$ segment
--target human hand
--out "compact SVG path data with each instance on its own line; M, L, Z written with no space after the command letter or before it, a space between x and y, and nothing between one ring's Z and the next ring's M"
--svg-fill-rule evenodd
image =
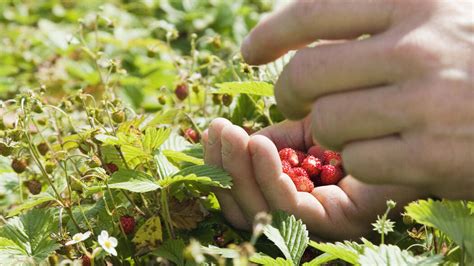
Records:
M300 150L308 150L313 144L310 132L310 118L303 121L286 121L264 129L250 136L241 128L222 118L218 118L211 123L208 130L202 135L205 149L205 163L225 169L233 178L233 186L231 190L219 190L215 191L226 219L237 228L249 229L255 214L261 211L283 210L293 214L304 221L311 233L318 237L328 239L344 239L351 238L355 239L370 232L370 222L374 221L377 214L383 213L386 207L386 200L391 199L397 202L398 211L408 202L425 196L414 189L399 186L379 185L367 185L349 176L345 177L336 185L316 187L312 193L298 192L290 178L282 172L282 166L277 150L288 146Z
M362 181L379 184L401 184L426 189L436 196L454 199L474 199L474 21L472 13L474 6L473 1L398 1L390 0L376 1L361 0L353 1L316 0L312 1L296 1L265 19L249 34L242 47L242 53L246 61L253 65L270 62L292 49L299 49L282 73L275 87L275 96L280 109L289 119L301 119L312 111L312 136L323 146L333 150L341 151L347 172ZM301 48L317 40L328 40L309 48ZM362 34L371 34L370 38L355 40Z

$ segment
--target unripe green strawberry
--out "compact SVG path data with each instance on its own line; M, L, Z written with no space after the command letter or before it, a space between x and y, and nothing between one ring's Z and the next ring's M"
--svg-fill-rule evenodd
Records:
M0 142L0 155L7 157L7 156L11 155L13 148L7 144L2 142Z
M220 105L222 101L221 100L221 95L219 94L213 94L212 96L212 100L215 105Z
M24 158L14 158L12 161L11 166L14 171L19 174L19 173L23 173L26 169L28 165L28 161Z
M32 105L31 109L32 109L33 112L38 113L42 113L43 111L41 104L37 101L35 101Z
M17 129L14 129L9 132L9 136L12 140L16 141L20 141L23 136L23 132L21 130Z
M166 103L166 97L162 95L161 94L158 98L158 101L161 105L165 105Z
M43 142L42 142L37 145L37 148L39 152L42 156L46 155L49 150L49 147L47 143Z
M95 155L94 154L88 162L88 166L92 168L100 167L102 164L102 163L99 157Z
M50 161L47 161L45 165L45 171L49 174L53 173L54 169L56 168L56 164Z
M112 120L116 123L121 123L125 121L125 112L123 110L119 110L112 113Z

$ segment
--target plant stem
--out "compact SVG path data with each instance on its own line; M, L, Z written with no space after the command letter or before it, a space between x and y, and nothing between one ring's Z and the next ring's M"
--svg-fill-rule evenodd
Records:
M163 220L169 236L174 239L175 237L172 224L171 223L171 218L169 210L167 193L166 188L163 188L161 191L161 204Z

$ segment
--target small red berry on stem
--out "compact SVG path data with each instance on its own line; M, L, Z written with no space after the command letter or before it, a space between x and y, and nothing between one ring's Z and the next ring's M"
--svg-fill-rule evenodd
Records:
M120 217L120 222L123 229L126 234L128 234L133 233L133 232L135 228L135 221L134 217L127 215L125 215Z
M194 143L198 143L200 141L200 137L199 133L195 130L191 128L189 128L185 130L184 133L185 138L186 138Z
M112 163L106 163L105 166L105 170L106 170L111 174L112 174L119 170L118 166L116 164Z
M82 266L90 266L91 264L91 260L87 255L83 255L81 259L82 261Z
M175 94L178 99L182 101L186 99L188 97L189 93L189 89L187 85L188 84L182 83L178 85L177 86L175 90Z

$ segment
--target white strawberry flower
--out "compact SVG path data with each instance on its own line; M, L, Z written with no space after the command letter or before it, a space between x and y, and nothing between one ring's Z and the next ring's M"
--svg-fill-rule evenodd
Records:
M71 240L65 243L66 246L72 245L83 241L89 238L92 232L88 231L84 233L78 233L73 236Z
M105 251L114 256L117 256L117 252L115 248L118 244L117 238L109 236L108 232L104 230L103 229L101 233L98 237L98 242L102 247Z

